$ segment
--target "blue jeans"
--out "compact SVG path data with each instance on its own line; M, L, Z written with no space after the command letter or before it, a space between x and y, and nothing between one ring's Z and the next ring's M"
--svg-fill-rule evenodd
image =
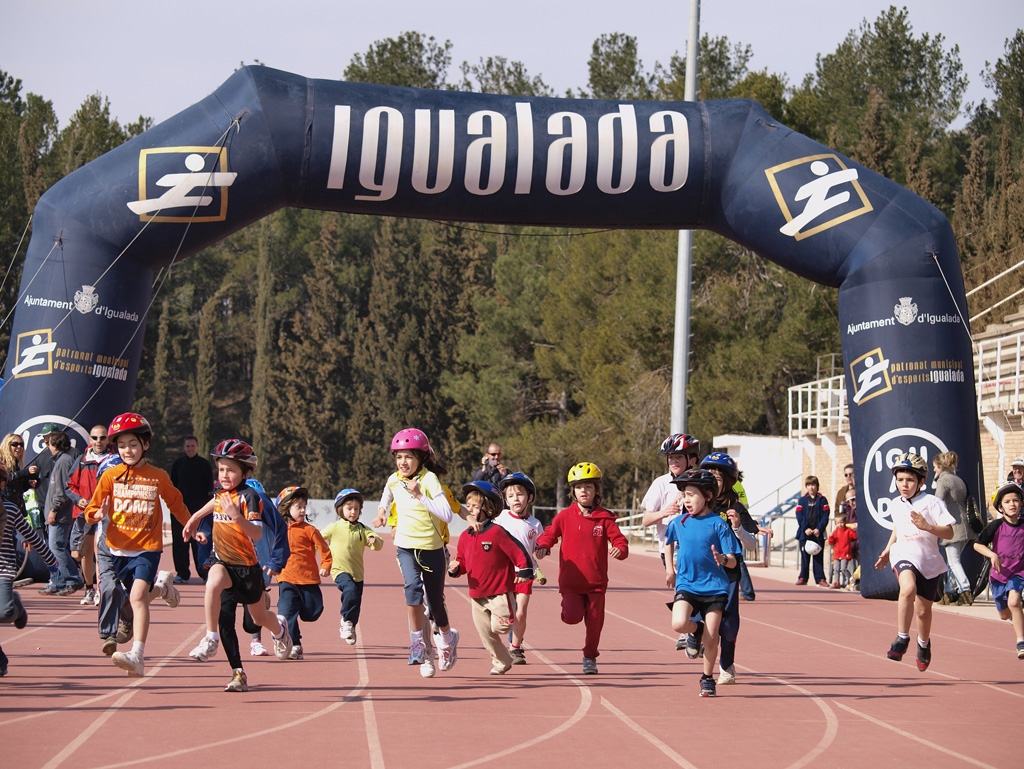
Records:
M746 562L741 560L739 564L740 572L739 590L741 595L745 600L750 601L755 600L756 596L754 588Z
M359 620L364 583L355 581L350 574L342 572L335 579L335 584L342 593L340 615L355 626Z
M70 539L72 527L72 522L69 518L66 522L59 522L48 525L48 545L58 562L58 572L54 575L52 583L57 590L70 586L81 586L85 583L81 576L77 565L71 556L70 545Z
M299 644L301 639L299 624L299 619L305 622L313 622L321 616L324 607L320 585L299 585L286 582L279 582L279 597L277 607L277 612L286 618L291 639L294 644Z

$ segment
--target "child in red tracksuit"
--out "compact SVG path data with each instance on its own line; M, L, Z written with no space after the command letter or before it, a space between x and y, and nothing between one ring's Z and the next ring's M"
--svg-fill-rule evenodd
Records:
M562 597L562 621L569 625L584 622L586 630L583 665L583 674L598 674L596 660L604 618L605 594L608 582L608 555L623 561L628 555L628 542L617 526L614 515L601 507L601 471L596 465L584 461L569 469L568 478L574 502L556 515L553 521L537 539L536 559L544 558L558 541L562 540L559 557L559 591Z
M828 543L833 549L832 572L832 589L846 588L851 577L850 568L854 544L858 538L855 530L847 526L847 518L845 513L838 513L835 517L835 528L828 538Z
M531 580L533 573L530 559L521 543L493 521L501 508L501 495L494 485L485 481L473 481L463 485L469 520L475 520L480 525L478 530L469 529L459 536L456 559L449 564L448 575L454 578L463 574L467 576L475 626L485 647L490 654L492 662L491 675L502 675L510 669L513 663L512 657L504 642L515 620L516 604L513 584Z

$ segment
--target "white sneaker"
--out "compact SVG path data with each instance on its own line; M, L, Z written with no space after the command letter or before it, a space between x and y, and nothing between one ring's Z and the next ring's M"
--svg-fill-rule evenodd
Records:
M717 685L725 685L734 684L736 679L735 672L735 665L731 665L723 669L720 669L719 675L717 681Z
M434 677L436 670L434 659L434 655L431 651L424 654L423 662L420 665L420 675L424 678L430 678Z
M454 667L457 661L457 647L459 639L459 632L455 629L450 627L451 642L447 648L442 648L439 642L441 639L440 633L435 641L440 654L439 667L442 672L448 671Z
M293 645L288 630L286 619L283 615L276 615L282 630L282 636L279 638L273 638L273 644L275 656L281 660L288 659Z
M197 661L206 662L211 657L215 655L219 645L219 641L207 635L202 638L197 646L193 650L189 652L189 656Z
M422 640L417 640L410 644L408 660L408 665L424 664L426 647Z
M93 605L99 607L101 598L99 589L94 589L93 594Z
M94 603L95 595L95 590L90 587L86 589L83 597L80 601L80 605L86 606L97 605Z
M355 628L354 624L349 621L342 621L340 631L340 635L341 639L346 641L350 645L354 645L357 640Z
M180 596L179 592L173 583L174 572L170 571L160 571L154 583L154 589L159 591L162 598L170 608L176 608L179 604L180 600Z
M130 677L143 677L145 668L144 661L132 651L128 652L116 652L112 655L111 659L114 665L127 671Z
M250 656L269 656L267 649L261 640L252 639L250 645Z
M303 660L303 654L302 645L294 644L289 652L288 659L293 660Z

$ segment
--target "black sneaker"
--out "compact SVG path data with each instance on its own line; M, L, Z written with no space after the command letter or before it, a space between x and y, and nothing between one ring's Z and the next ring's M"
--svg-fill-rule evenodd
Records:
M693 659L702 658L704 655L704 650L701 641L705 626L704 622L698 622L695 631L686 638L686 647L685 651L688 658Z
M15 628L22 629L27 626L28 619L28 615L21 601L20 597L17 593L13 593L13 600L15 607L15 618L13 622Z
M895 661L900 661L908 649L910 640L909 638L905 639L898 636L896 637L887 653L888 658Z
M931 661L931 651L930 640L929 645L923 648L918 642L916 661L918 670L922 672L926 671Z
M520 648L511 648L509 650L513 665L522 665L526 664L525 652Z
M716 684L713 678L714 677L702 675L700 682L699 695L701 697L716 697Z
M1024 659L1024 641L1016 643L1016 647L1018 659Z

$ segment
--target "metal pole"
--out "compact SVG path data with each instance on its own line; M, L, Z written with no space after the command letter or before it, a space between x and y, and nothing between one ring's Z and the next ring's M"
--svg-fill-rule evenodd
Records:
M687 412L686 393L688 378L689 338L690 334L691 264L693 230L683 230L679 233L673 355L673 367L671 397L671 416L670 429L672 433L687 432ZM684 99L688 101L696 101L697 52L699 40L699 24L700 0L690 0L689 38L687 44L687 51Z

